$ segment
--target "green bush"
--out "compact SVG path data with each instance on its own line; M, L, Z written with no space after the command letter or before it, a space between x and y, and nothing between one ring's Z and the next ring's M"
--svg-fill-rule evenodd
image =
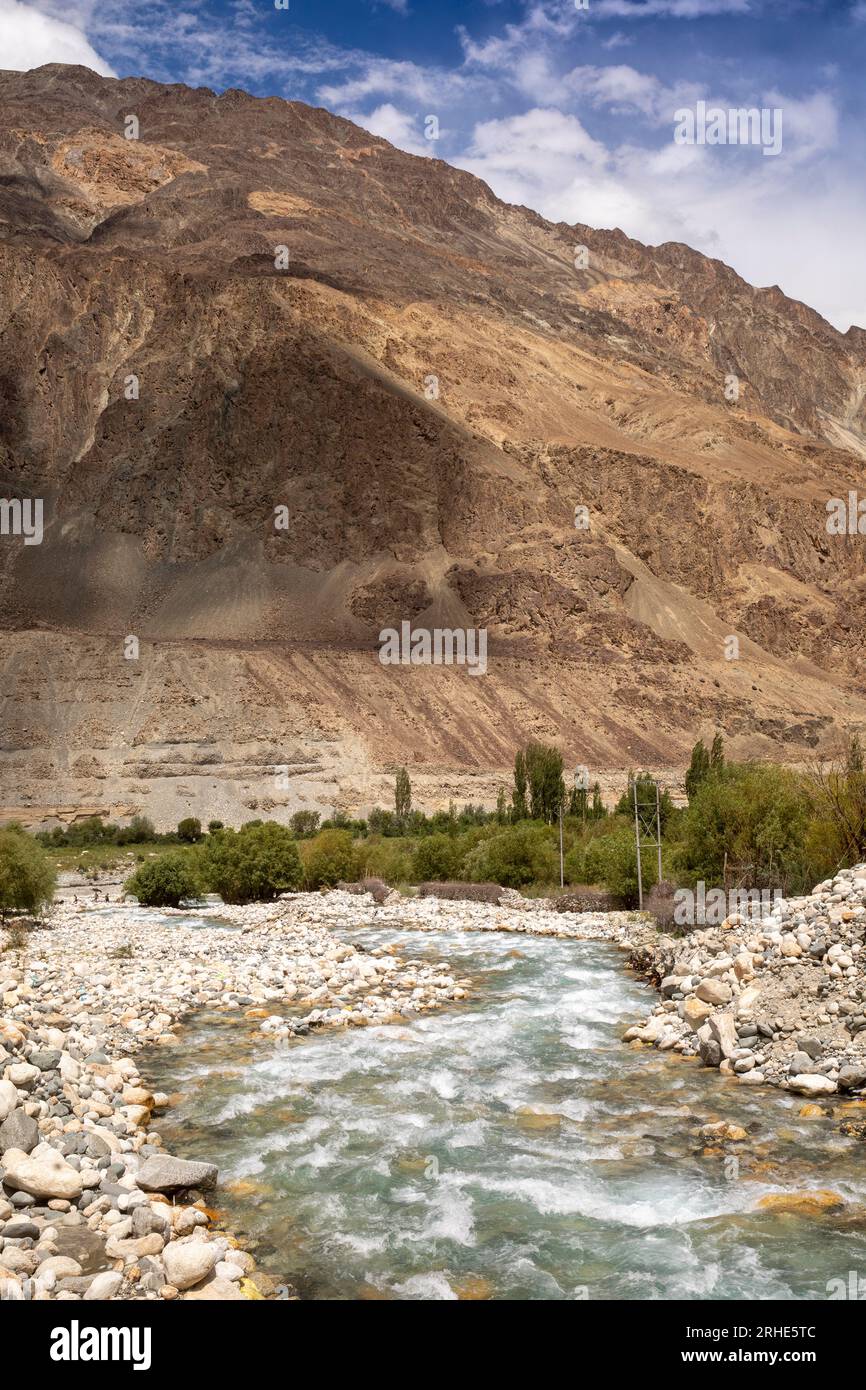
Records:
M812 808L801 777L786 768L770 765L728 763L701 781L679 823L680 842L674 863L680 877L691 885L702 879L708 886L722 885L727 854L728 870L752 886L797 891L811 887L806 838Z
M224 829L207 841L202 852L201 863L205 882L210 890L220 894L226 903L239 904L257 900L266 901L273 900L281 893L299 888L303 878L303 870L297 846L289 830L273 821L266 822L248 823L238 831Z
M306 886L311 889L334 885L339 881L355 881L359 875L360 858L354 844L351 832L347 830L328 829L319 832L314 839L306 842L304 848L304 874Z
M467 854L463 862L463 876L474 882L494 882L506 887L519 887L532 883L554 883L558 878L558 857L548 834L540 827L520 823L512 828L482 840Z
M187 843L194 843L198 841L202 838L202 830L201 821L195 817L188 817L183 819L178 823L177 830L177 836L180 841Z
M180 852L163 854L142 864L125 883L124 892L136 897L141 906L178 908L182 899L196 898L201 890L201 883L188 857Z
M361 850L361 876L380 878L390 885L410 882L413 876L411 847L404 841L393 838L382 839L374 838L365 842Z
M129 826L117 829L114 835L114 842L119 845L141 843L158 839L153 822L145 816L137 815L131 819Z
M294 836L298 838L308 838L314 836L319 826L320 813L309 810L299 810L293 814L290 820L290 827Z
M434 834L421 839L414 852L412 864L412 877L414 882L439 881L452 880L459 875L461 856L461 847L456 837L445 834Z
M620 900L627 907L637 906L639 900L636 849L633 829L623 828L591 840L584 851L582 869L578 869L576 881L597 885L604 884L611 895ZM641 877L645 894L657 879L657 859L655 849L642 850Z
M48 857L37 843L23 831L16 829L0 830L0 918L14 913L39 914L52 903L56 882L56 874Z

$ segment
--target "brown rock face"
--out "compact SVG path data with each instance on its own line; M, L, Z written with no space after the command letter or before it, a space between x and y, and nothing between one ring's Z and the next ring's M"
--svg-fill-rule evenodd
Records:
M35 823L65 807L138 808L165 826L189 810L226 819L289 814L302 803L358 810L387 799L394 764L409 764L419 804L494 797L520 739L545 736L603 776L632 764L678 769L695 737L721 728L734 752L797 761L866 716L862 683L864 539L827 534L827 500L857 488L866 451L866 336L838 333L809 309L677 244L648 249L618 233L557 225L498 201L482 182L439 161L412 158L327 112L274 99L99 77L83 68L53 66L0 77L0 495L44 500L43 543L0 535L2 581L0 807ZM488 629L488 674L474 679L465 668L380 665L378 632L401 625Z

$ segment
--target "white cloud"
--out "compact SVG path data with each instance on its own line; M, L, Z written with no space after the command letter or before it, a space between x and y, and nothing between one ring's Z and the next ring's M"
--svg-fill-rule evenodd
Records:
M590 7L596 18L607 18L611 17L633 19L648 18L695 19L726 14L749 14L755 7L750 0L596 0Z
M317 87L317 97L328 105L339 107L360 102L371 96L392 96L427 104L463 101L470 95L477 98L479 94L479 84L459 73L433 67L427 68L410 61L403 61L359 55L357 62L345 65L359 68L357 75L335 83L325 83Z
M843 331L853 322L866 327L866 288L862 275L862 227L866 221L866 188L841 161L826 153L835 136L834 106L825 93L798 103L775 93L789 120L783 158L763 159L758 150L675 145L672 139L653 149L635 142L606 146L591 136L576 117L553 109L536 108L520 115L477 123L465 153L451 162L480 176L506 201L530 206L549 219L599 228L617 227L648 245L677 240L728 263L750 282L759 286L778 284L789 295L815 307Z
M349 113L347 118L406 152L421 156L430 156L434 151L434 143L425 139L416 118L390 103L384 103L367 115Z
M102 75L115 76L114 70L98 54L81 28L70 22L42 12L32 6L13 0L0 0L0 61L5 69L24 71L50 63L65 63L85 66Z

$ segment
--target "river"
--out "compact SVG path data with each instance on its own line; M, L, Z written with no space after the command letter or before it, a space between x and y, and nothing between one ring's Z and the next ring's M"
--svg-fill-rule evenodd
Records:
M218 1200L230 1227L245 1237L261 1265L309 1299L827 1299L831 1281L866 1275L866 1181L859 1143L840 1134L837 1119L805 1118L803 1098L740 1084L688 1060L622 1044L623 1029L646 1013L653 992L624 969L622 953L613 946L500 933L413 932L368 928L338 934L368 947L397 945L401 955L447 959L476 982L472 1002L401 1025L320 1032L280 1047L241 1015L197 1016L173 1046L149 1054L146 1071L155 1086L179 1094L159 1128L173 1153L215 1161L222 1172ZM760 1208L762 1196L829 1188L848 1200L841 1212L809 1216ZM749 1138L721 1149L699 1135L701 1125L721 1119L743 1126Z

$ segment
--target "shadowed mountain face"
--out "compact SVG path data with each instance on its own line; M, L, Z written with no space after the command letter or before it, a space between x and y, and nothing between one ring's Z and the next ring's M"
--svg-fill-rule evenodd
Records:
M631 765L679 769L695 737L722 729L734 753L799 761L865 721L862 537L827 534L827 501L858 487L866 454L866 333L841 333L776 288L756 291L725 266L677 244L648 249L618 233L556 224L498 201L484 183L437 160L412 157L321 109L243 94L100 78L84 68L53 66L0 78L0 495L44 499L43 543L2 535L0 806L33 822L70 807L147 813L164 826L189 809L231 820L265 812L280 818L303 804L361 809L383 799L395 763L409 765L419 803L493 798L520 740L545 736L604 779ZM378 632L407 620L417 627L487 628L488 674L473 679L465 668L380 665Z

